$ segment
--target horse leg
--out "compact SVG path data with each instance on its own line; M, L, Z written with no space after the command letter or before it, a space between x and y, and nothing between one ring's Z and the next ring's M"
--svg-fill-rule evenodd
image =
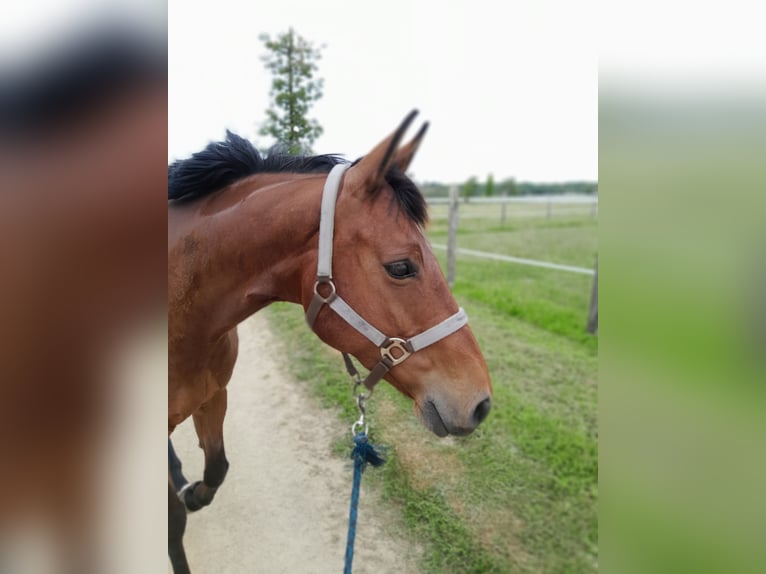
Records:
M214 394L211 399L200 407L193 417L195 427L200 443L205 455L205 467L203 481L198 481L185 489L184 494L184 502L189 510L194 511L210 504L218 488L224 481L229 465L225 455L223 439L223 423L227 405L227 390L223 388Z
M177 494L171 479L169 478L168 486L169 490L168 507L168 554L170 559L174 574L189 574L190 572L183 545L183 537L186 525L187 518L186 509L183 503L179 498Z
M188 482L182 471L182 464L173 447L170 437L168 440L168 454L169 472L173 487L177 493L182 491Z

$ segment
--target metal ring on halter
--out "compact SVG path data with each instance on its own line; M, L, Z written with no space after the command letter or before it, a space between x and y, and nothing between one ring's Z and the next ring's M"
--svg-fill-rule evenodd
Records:
M314 295L322 299L325 303L329 303L336 295L336 288L334 283L331 279L322 277L317 279L314 284ZM329 285L331 289L330 294L326 297L319 293L318 289L320 285Z
M385 360L386 358L391 362L391 366L394 366L402 362L412 354L410 350L407 349L407 341L400 338L390 337L387 342L380 349L381 355ZM392 352L395 349L402 353L397 359Z

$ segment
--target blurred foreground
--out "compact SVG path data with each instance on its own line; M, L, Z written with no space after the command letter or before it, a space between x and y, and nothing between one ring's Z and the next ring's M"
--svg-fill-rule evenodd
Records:
M630 85L612 83L603 76L600 97L600 319L600 369L602 384L599 397L601 506L600 523L601 566L605 572L763 572L766 556L763 538L766 531L766 459L764 455L766 381L766 304L766 194L766 109L763 88L754 84L698 83L666 85L637 81Z
M166 488L155 474L166 466L164 441L160 440L166 408L165 250L166 211L167 71L164 37L110 20L106 23L81 25L4 61L0 70L0 270L0 518L0 572L138 572L165 559L164 508ZM158 526L150 534L145 527L147 510Z

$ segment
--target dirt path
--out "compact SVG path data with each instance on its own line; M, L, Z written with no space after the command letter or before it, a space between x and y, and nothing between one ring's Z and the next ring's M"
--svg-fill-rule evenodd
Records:
M231 464L227 478L210 507L189 515L185 543L192 571L196 574L285 573L340 573L343 569L351 479L351 465L331 454L331 445L339 432L339 424L334 416L320 408L301 386L290 380L272 354L287 352L271 333L264 316L257 316L240 325L240 356L229 387L229 408L224 427L227 455ZM363 481L354 565L354 573L415 573L413 550L402 538L397 539L385 529L373 496L365 491ZM203 468L202 451L198 449L191 419L174 431L173 442L189 481L201 479Z

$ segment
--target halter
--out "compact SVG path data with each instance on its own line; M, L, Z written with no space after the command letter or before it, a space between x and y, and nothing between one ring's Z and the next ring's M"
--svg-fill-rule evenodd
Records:
M402 338L386 336L357 313L339 296L332 280L332 258L335 206L338 193L343 174L348 168L349 164L336 164L329 173L324 186L321 207L317 275L312 300L306 312L306 321L313 331L316 319L322 307L326 304L351 326L380 349L381 359L370 371L362 383L371 391L392 367L402 363L412 354L429 346L443 339L466 325L468 320L465 311L461 308L454 314L443 321L421 333L406 340ZM319 289L326 285L330 292L325 296L319 293ZM344 359L348 368L350 361L344 352Z

